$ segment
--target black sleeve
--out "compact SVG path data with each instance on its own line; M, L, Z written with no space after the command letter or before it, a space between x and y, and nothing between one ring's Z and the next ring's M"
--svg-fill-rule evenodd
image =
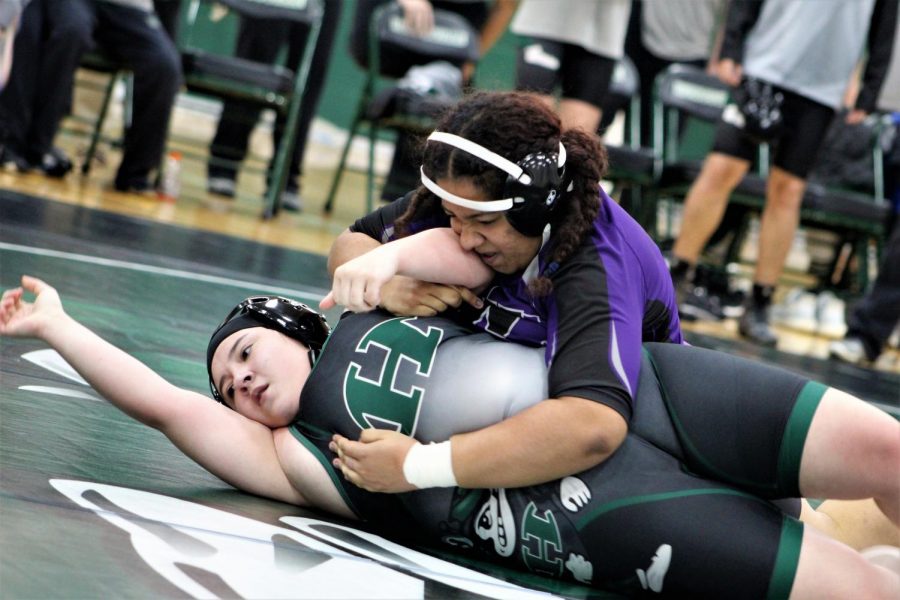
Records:
M357 233L363 233L384 244L394 238L394 223L407 209L411 201L413 192L410 192L401 198L381 207L357 220L349 227L350 231Z
M555 348L548 375L548 390L551 398L571 396L592 400L609 406L621 414L627 423L631 419L633 407L631 395L617 372L611 367L610 350L613 344L609 334L612 315L605 271L590 242L586 242L579 251L565 261L553 278L557 318L556 332L548 330L548 344L553 344ZM624 349L621 357L625 370L634 369L636 373L640 366L640 337L632 347ZM636 331L640 331L639 320Z
M728 6L724 32L720 55L720 59L731 59L740 64L743 60L745 39L747 34L757 21L764 0L731 0Z
M870 113L876 108L877 99L889 68L896 36L898 12L898 0L877 0L870 21L867 45L868 56L859 91L855 107Z

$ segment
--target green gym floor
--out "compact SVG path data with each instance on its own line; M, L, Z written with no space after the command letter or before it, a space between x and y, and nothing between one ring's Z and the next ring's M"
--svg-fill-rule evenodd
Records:
M573 598L606 597L602 592L421 553L372 535L363 526L236 491L184 457L160 433L136 423L105 402L39 342L3 338L0 347L0 598L148 598L169 597L416 598L523 597L551 594ZM131 353L176 384L206 393L204 354L208 334L236 301L255 293L277 293L315 304L325 291L327 274L322 256L201 231L0 191L0 287L14 287L23 272L41 277L57 288L69 313L108 340ZM773 362L845 389L900 416L900 376L761 349L752 345L693 334L690 341Z

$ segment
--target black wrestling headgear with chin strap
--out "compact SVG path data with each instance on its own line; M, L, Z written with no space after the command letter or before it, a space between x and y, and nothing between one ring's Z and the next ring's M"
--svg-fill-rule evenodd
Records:
M530 154L515 163L476 143L454 134L434 131L427 140L448 144L475 156L507 173L501 200L480 201L463 198L446 191L424 173L424 168L420 169L421 181L428 190L447 202L481 212L505 212L508 221L518 232L530 237L540 236L549 222L553 211L558 204L561 194L571 190L572 183L568 182L566 190L561 189L564 184L566 157L565 149L560 141L558 154L540 152Z
M310 360L311 364L315 361L330 333L330 327L323 316L305 304L279 296L257 296L245 299L232 309L210 338L207 351L207 369L210 380L210 389L214 399L223 403L223 398L215 386L211 371L211 365L214 354L221 342L237 331L252 327L263 327L277 331L301 342L309 348Z

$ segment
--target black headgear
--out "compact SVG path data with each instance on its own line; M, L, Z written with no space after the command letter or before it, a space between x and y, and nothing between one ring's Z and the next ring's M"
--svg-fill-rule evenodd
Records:
M566 151L560 141L558 154L540 152L530 154L518 162L514 163L478 144L457 135L436 131L429 136L428 140L442 142L460 149L481 159L504 171L508 174L503 190L503 199L487 201L476 201L457 196L443 189L427 176L422 168L420 174L423 185L439 197L451 203L482 212L505 212L508 222L523 235L534 237L541 235L559 201L560 195L571 188L571 184L567 184L569 189L563 190L565 175Z
M210 389L213 396L219 403L223 400L212 379L211 366L213 355L222 341L237 331L252 327L263 327L275 330L301 342L309 348L311 363L317 357L330 333L330 328L324 317L307 305L287 298L275 296L257 296L245 299L231 310L228 315L211 336L207 351L207 369L210 380Z

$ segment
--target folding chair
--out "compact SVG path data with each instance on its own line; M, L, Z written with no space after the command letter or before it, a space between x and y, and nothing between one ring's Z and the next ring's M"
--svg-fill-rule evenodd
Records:
M608 154L609 170L605 178L611 181L618 187L628 191L627 196L628 211L640 222L644 223L648 218L645 214L649 208L644 203L645 196L652 194L661 164L653 148L641 148L641 116L640 81L636 67L626 55L615 66L609 91L601 108L605 120L611 121L615 112L624 111L625 123L625 133L622 145L605 144ZM650 208L654 207L656 203L650 202Z
M373 13L369 23L368 38L368 64L365 81L356 111L333 178L324 208L325 213L330 213L342 178L351 144L360 127L366 126L368 130L368 159L366 175L366 212L372 211L375 185L374 154L379 130L391 128L423 133L433 127L433 120L422 115L404 115L401 111L384 118L370 111L370 106L384 81L400 77L405 71L392 61L380 61L385 54L402 55L407 66L424 64L434 61L443 60L460 67L467 62L475 62L479 59L478 34L464 18L457 14L439 9L434 10L434 27L427 36L418 37L406 28L401 7L394 2L380 7Z
M277 214L280 208L280 198L286 183L301 102L322 18L322 0L191 0L186 16L183 39L179 44L182 53L185 84L189 92L225 99L231 98L271 108L285 115L286 124L275 154L271 177L264 200L263 218L269 218ZM309 29L303 56L297 68L292 69L276 64L265 64L210 51L196 45L195 34L201 15L213 19L215 27L225 32L221 11L222 6L242 17L280 19L299 23Z
M124 112L124 126L126 130L131 120L131 98L132 88L131 73L127 67L107 55L101 48L85 53L81 60L80 67L81 68L109 75L108 81L103 91L103 99L97 116L92 125L91 137L81 167L81 175L87 175L90 171L102 134L103 127L116 84L119 80L124 80L126 87L126 94Z

